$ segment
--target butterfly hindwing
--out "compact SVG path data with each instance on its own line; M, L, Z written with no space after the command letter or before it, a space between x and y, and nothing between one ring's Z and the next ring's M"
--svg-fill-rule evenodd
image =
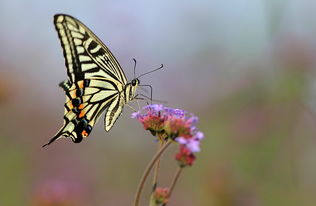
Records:
M78 82L80 86L79 88L73 85L67 90L65 90L66 97L66 101L64 107L64 125L60 131L51 139L50 143L57 139L61 137L70 137L75 143L80 142L83 138L88 136L103 110L109 108L113 101L118 98L118 94L114 86L110 86L109 81L105 81L104 79L94 79L89 81L85 80L82 80ZM90 84L83 88L87 82Z

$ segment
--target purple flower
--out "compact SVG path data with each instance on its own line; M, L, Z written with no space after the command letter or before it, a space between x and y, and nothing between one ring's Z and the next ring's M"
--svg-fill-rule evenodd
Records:
M179 109L176 109L165 107L164 110L165 113L171 116L174 116L178 118L183 118L187 112L183 110Z
M196 139L201 140L204 138L204 134L203 133L199 131L199 133L198 131L195 135Z
M159 112L163 110L164 108L164 106L160 104L151 104L153 105L148 105L144 107L145 110L150 111Z
M199 152L200 150L200 143L199 139L195 138L189 138L179 137L175 139L179 144L183 145L188 148L191 152Z
M180 151L177 155L176 160L190 159L190 166L193 162L192 158L195 159L193 153L200 151L200 141L204 138L204 134L197 129L196 125L198 121L198 117L184 110L165 107L160 104L155 104L151 105L147 105L140 111L133 113L131 117L136 119L143 124L145 130L149 130L154 136L159 135L164 137L160 140L170 139L174 140L180 144Z
M142 123L145 130L149 130L154 136L158 133L161 133L163 130L164 122L167 117L163 114L162 115L163 105L159 105L155 104L153 105L148 105L144 107L143 106L143 111L140 111L132 113L131 118L135 118L136 119L141 123Z
M192 123L190 124L197 124L198 120L198 117L192 115L188 120L190 122Z
M140 116L140 112L138 111L139 112L134 112L131 114L131 118L136 118L137 120Z
M200 141L198 141L194 139L192 140L193 139L189 140L186 146L190 151L195 152L200 152Z

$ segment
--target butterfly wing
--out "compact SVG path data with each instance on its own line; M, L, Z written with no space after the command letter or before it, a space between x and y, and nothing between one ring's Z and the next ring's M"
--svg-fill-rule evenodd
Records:
M54 23L60 39L64 54L65 60L65 64L67 68L68 76L72 82L84 79L91 76L108 76L120 82L125 85L127 81L124 73L121 67L118 62L110 51L99 39L93 32L82 23L78 20L68 15L60 14L54 15Z
M107 124L106 131L110 129L120 114L123 106L120 94L127 82L126 77L118 62L108 48L83 24L79 20L67 15L59 14L54 16L54 23L62 46L65 59L65 64L67 68L68 79L59 85L64 89L66 95L66 99L64 117L64 125L59 131L45 146L62 137L71 137L74 143L81 142L82 138L88 136L101 113L106 109L106 113L112 116L108 118L109 124Z
M119 96L119 97L112 101L110 105L109 104L109 109L106 111L104 119L104 127L106 131L109 131L112 127L122 112L123 107L124 103L124 98L123 100L122 96Z

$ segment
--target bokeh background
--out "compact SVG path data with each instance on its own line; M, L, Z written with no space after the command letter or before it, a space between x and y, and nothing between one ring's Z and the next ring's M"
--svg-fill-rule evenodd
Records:
M67 77L61 48L52 20L55 13L64 13L73 15L85 23L108 45L123 67L128 77L132 79L133 57L138 60L137 73L143 73L164 64L165 69L143 77L141 81L154 86L154 98L168 101L168 106L189 110L200 117L199 127L206 135L194 166L185 170L170 201L170 205L199 206L315 205L316 195L316 80L316 2L309 0L245 0L223 1L219 0L201 1L95 1L34 1L0 0L0 206L24 205L31 206L131 205L135 190L143 170L156 149L156 143L151 135L143 130L142 125L129 117L132 111L126 106L124 113L109 134L103 130L103 118L95 127L88 140L76 145L69 140L63 139L44 149L40 148L62 125L64 94L57 84ZM163 159L160 181L161 186L167 186L176 168L173 158L176 148L171 146ZM150 187L147 186L142 203L146 205Z

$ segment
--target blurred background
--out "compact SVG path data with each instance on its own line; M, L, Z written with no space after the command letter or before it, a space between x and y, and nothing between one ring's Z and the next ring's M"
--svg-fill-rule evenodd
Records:
M87 25L109 47L124 69L130 80L133 76L133 58L137 59L137 74L143 73L164 64L165 68L142 78L141 82L151 84L154 89L154 98L168 101L169 106L187 110L199 116L200 120L198 127L205 133L201 151L194 166L185 170L170 201L170 205L199 206L315 205L316 179L316 71L316 2L308 0L244 0L226 1L217 0L203 1L76 1L27 1L1 0L0 5L0 116L0 206L34 206L131 205L138 182L145 167L156 150L156 143L151 135L136 121L130 118L131 110L127 107L110 132L106 133L103 128L103 116L87 140L75 145L68 139L59 140L46 149L41 148L57 131L62 125L64 92L56 85L67 77L60 43L53 25L53 14L64 13L75 16ZM177 166L173 158L177 147L171 147L163 159L159 185L167 186ZM150 188L148 185L142 202L146 206Z

